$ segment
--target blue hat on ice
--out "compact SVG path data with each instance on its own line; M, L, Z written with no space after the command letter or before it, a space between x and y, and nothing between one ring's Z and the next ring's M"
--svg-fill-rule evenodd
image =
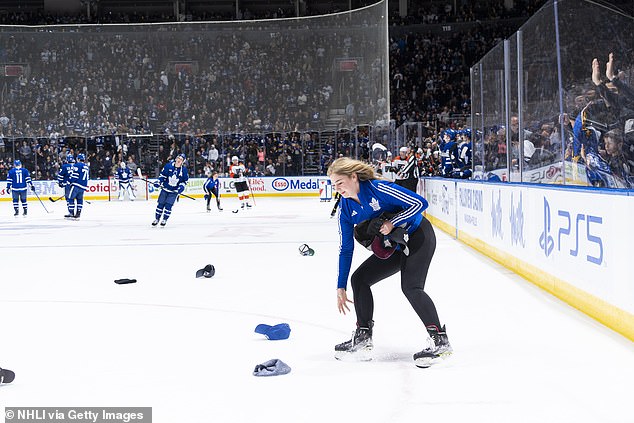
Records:
M285 323L281 323L273 326L262 324L257 325L254 332L261 334L265 336L270 340L279 340L288 339L290 335L291 330L289 325Z
M253 376L274 376L288 374L291 370L290 366L278 359L272 359L264 363L256 365L256 366L253 372Z

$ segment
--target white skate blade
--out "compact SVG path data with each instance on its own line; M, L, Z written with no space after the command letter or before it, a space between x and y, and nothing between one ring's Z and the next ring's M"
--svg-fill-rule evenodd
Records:
M422 357L414 360L415 365L420 368L428 368L434 365L437 365L441 363L453 353L451 352L446 352L441 354L437 357Z
M352 362L356 362L371 361L373 357L372 349L362 349L354 352L342 351L335 351L335 358L340 361Z

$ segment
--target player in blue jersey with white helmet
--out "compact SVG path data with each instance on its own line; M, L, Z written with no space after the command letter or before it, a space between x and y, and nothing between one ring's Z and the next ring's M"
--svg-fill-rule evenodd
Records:
M174 160L167 163L163 168L160 174L159 180L153 184L157 188L161 188L155 213L155 219L152 223L152 227L158 225L162 216L161 226L165 226L171 214L172 208L179 194L183 192L189 178L187 169L184 165L186 158L184 154L179 154Z
M377 179L372 166L351 158L339 158L332 163L327 171L334 188L342 197L338 217L340 241L337 293L338 310L344 314L349 311L346 287L352 261L355 239L365 246L371 248L374 254L364 261L353 274L350 280L354 296L354 304L357 320L357 328L350 340L335 346L335 357L340 359L362 353L360 359L373 348L372 339L374 302L371 289L372 285L401 271L401 289L424 325L428 334L426 347L414 355L415 364L420 367L428 367L452 352L444 327L440 322L434 303L424 290L427 274L436 246L436 239L431 223L421 215L429 204L425 199L413 192L388 181Z
M12 194L14 212L14 216L19 216L19 205L22 204L23 210L23 214L26 218L28 209L27 202L27 185L30 185L31 190L35 192L35 189L31 179L29 171L25 168L23 168L20 160L15 160L13 168L9 170L7 178L7 192Z
M69 178L70 188L68 196L68 208L69 214L65 215L66 218L76 219L80 218L83 206L83 200L84 192L88 189L89 173L89 167L85 162L85 155L82 153L78 153L76 159L76 163L73 163L70 167L70 174Z
M203 186L203 189L205 193L206 206L208 213L211 209L210 206L210 202L213 194L216 198L217 207L219 211L223 210L220 204L219 183L218 172L214 171L212 175L206 180Z
M125 194L127 191L130 201L134 201L137 198L131 185L131 181L133 180L133 175L132 171L128 168L125 161L121 161L120 165L118 166L115 174L115 178L118 182L118 199L122 202L125 198Z

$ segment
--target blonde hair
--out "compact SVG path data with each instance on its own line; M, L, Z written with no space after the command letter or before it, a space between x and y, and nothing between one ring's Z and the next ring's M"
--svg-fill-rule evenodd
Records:
M360 161L346 157L342 157L335 160L328 168L327 175L330 176L334 173L339 175L350 176L353 174L357 175L359 181L365 181L378 179L372 166Z

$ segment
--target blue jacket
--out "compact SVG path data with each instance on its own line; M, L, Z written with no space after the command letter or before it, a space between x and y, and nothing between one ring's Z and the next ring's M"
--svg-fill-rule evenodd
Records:
M337 288L346 288L351 266L354 247L354 226L364 221L378 217L385 212L390 213L397 213L390 220L395 227L400 226L405 228L409 234L415 231L422 221L422 213L428 206L428 202L422 197L394 183L382 180L360 181L359 203L352 199L342 197L338 217L340 243L338 277Z

